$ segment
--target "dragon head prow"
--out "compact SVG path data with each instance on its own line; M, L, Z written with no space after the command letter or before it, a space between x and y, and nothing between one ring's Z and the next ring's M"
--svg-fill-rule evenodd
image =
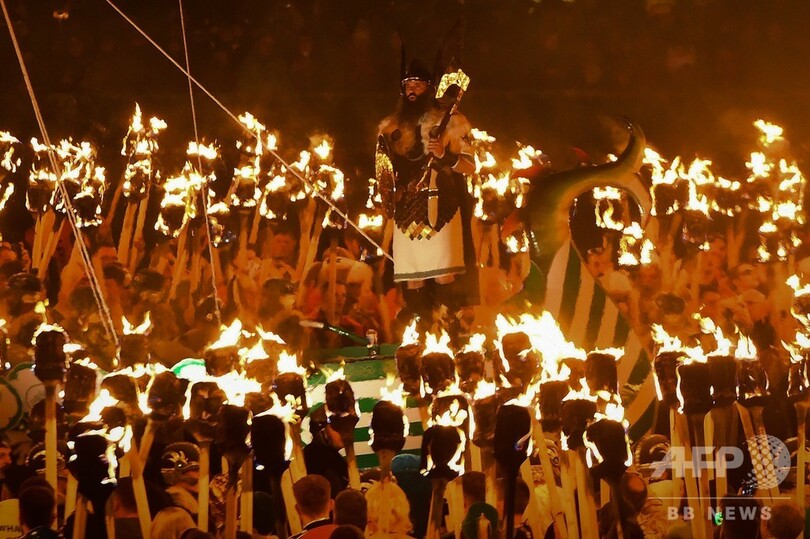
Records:
M622 119L629 133L629 140L625 149L615 161L596 166L578 168L550 175L538 181L529 194L525 213L536 251L533 257L540 270L546 272L554 254L570 237L569 216L570 208L577 197L597 187L611 186L626 190L633 197L640 207L643 219L648 214L652 203L648 187L644 185L638 174L642 164L646 139L641 128L628 120Z

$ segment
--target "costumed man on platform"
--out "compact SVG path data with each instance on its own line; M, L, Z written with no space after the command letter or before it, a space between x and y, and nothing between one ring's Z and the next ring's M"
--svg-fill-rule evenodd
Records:
M376 159L377 178L386 214L394 223L393 237L394 281L404 284L403 291L410 315L417 314L425 323L430 324L434 307L443 304L453 313L462 307L478 304L478 286L475 255L470 228L473 204L464 174L474 173L475 168L471 144L471 125L465 117L456 111L456 106L470 80L459 70L439 78L441 70L435 69L433 74L420 62L412 61L407 69L403 46L402 62L401 98L396 111L380 123Z

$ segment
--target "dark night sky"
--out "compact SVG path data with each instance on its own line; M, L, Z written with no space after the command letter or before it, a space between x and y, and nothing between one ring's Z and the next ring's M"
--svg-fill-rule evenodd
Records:
M755 134L750 122L762 115L784 125L793 143L803 150L810 128L807 66L799 52L808 50L808 3L801 0L758 2L752 0L678 1L670 14L648 14L643 0L515 1L375 1L185 0L192 72L236 113L248 110L282 133L282 152L295 153L306 146L306 136L323 130L336 136L338 164L352 177L369 176L376 123L393 108L397 98L399 62L396 29L401 28L410 52L430 62L439 43L457 19L465 23L463 62L473 81L461 107L475 125L498 137L505 153L511 153L514 139L545 149L559 169L574 165L570 146L580 146L598 156L614 148L605 118L622 114L636 120L665 155L698 153L713 158L730 175L743 172L744 156L752 149ZM135 101L148 113L165 117L170 127L162 143L166 166L179 166L180 153L192 136L186 79L101 0L72 0L68 20L56 20L51 12L66 4L60 0L7 0L53 138L71 135L95 139L113 180L124 166L116 155ZM0 126L24 139L38 133L7 32L3 26L0 48L5 83L0 91ZM182 62L182 44L177 4L169 0L115 0L152 36ZM206 98L196 93L202 134L231 145L237 127Z

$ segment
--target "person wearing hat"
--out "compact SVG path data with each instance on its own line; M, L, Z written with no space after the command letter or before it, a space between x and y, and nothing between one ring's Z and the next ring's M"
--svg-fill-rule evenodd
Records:
M197 497L198 493L199 467L199 450L195 444L188 442L175 442L166 446L161 456L161 474L164 481L168 486L166 490L175 505L188 511L195 518L199 510Z
M476 297L477 283L462 283L461 288L448 286L459 276L474 273L475 259L471 237L465 227L471 216L472 200L467 190L465 175L473 173L475 169L470 142L471 125L463 115L453 112L443 132L436 133L446 112L434 95L441 73L439 56L433 74L419 61L414 60L405 69L405 54L403 46L400 91L401 97L395 113L383 119L379 127L378 146L378 162L385 162L384 154L390 161L390 167L378 165L378 177L384 209L395 222L393 237L394 281L405 285L406 301L410 310L424 319L431 321L434 303L442 302L454 311Z

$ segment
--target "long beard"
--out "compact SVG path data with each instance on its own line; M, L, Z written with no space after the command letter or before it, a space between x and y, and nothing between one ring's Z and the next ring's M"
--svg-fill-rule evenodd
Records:
M411 123L417 123L422 116L430 109L433 103L433 98L428 92L416 97L416 100L412 102L408 100L407 96L401 96L396 111L396 115L400 122Z

